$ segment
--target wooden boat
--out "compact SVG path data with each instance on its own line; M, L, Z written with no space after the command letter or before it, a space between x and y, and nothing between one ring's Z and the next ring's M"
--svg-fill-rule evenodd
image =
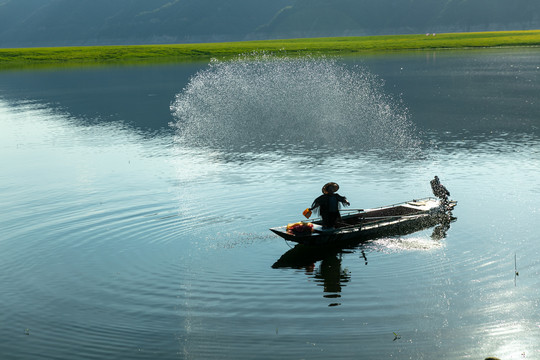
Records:
M458 204L454 200L444 204L440 199L429 197L371 209L357 210L343 210L341 220L337 228L323 228L321 219L317 219L311 222L314 230L305 232L295 232L288 230L286 225L269 229L284 239L306 245L318 245L371 239L382 236L401 235L411 233L418 230L436 225L450 216L449 212Z

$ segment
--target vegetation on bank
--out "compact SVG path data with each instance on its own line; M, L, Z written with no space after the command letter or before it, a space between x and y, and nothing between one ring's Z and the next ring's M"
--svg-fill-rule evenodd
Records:
M292 56L315 55L348 55L365 52L373 52L413 50L475 48L525 46L540 46L540 30L525 31L458 33L407 35L319 38L213 43L162 45L104 46L0 49L0 68L45 64L49 65L72 64L104 64L121 63L198 61L212 58L225 59L252 52L270 52Z

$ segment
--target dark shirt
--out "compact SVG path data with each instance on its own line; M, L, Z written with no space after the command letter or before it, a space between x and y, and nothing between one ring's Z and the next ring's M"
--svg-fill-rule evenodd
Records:
M313 209L319 208L319 211L322 217L323 215L329 213L335 213L339 212L340 203L346 203L348 199L336 193L333 194L324 194L315 199L311 207Z
M336 193L332 194L324 194L315 199L313 203L311 208L318 212L322 218L324 227L332 227L337 226L337 222L341 219L339 212L340 203L347 204L347 199L344 197Z

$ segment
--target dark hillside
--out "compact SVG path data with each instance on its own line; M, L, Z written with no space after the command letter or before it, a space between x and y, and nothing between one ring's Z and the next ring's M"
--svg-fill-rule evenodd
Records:
M283 10L268 24L260 28L261 32L270 33L277 37L295 37L390 34L436 32L473 31L508 30L535 29L540 27L540 1L536 0L389 0L335 0L331 2L323 0L297 0L295 4Z
M231 41L280 38L417 33L536 29L540 28L540 0L288 0L51 0L0 0L0 47L58 46L87 45L181 43Z
M290 3L290 0L232 0L228 1L208 0L6 0L0 0L0 47L55 46L72 45L174 43L237 40L242 40L262 24L267 24L277 12Z

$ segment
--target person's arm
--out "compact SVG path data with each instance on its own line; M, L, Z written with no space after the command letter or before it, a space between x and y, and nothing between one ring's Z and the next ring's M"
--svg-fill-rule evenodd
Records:
M313 202L310 208L310 210L313 210L320 206L320 201L322 197L323 196L320 196L316 198Z
M346 197L340 195L338 199L340 202L348 206L350 205L350 203L346 198Z

